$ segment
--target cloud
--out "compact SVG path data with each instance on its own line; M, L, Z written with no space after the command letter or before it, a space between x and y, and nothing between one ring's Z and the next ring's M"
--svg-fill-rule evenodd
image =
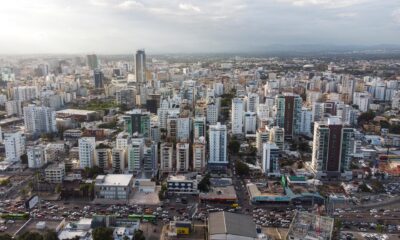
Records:
M356 12L345 12L341 13L338 13L337 16L341 18L354 18L358 16L358 13Z
M201 9L197 6L191 4L181 3L179 5L179 9L187 11L190 11L201 12Z
M124 10L129 10L136 9L144 7L144 5L140 2L135 1L131 0L128 0L124 1L117 5L117 8Z
M366 1L367 0L278 0L276 1L290 3L296 6L307 6L309 5L320 6L328 8L343 8L348 7L359 4Z
M392 18L393 20L396 24L400 24L400 8L398 9L393 11L392 14Z

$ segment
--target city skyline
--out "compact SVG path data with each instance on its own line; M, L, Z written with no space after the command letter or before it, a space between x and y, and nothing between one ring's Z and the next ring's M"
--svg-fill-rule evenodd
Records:
M22 0L3 2L0 11L0 24L3 36L0 40L0 54L70 54L85 53L116 54L133 53L134 49L150 49L155 53L221 53L267 51L278 46L284 49L299 45L334 46L338 48L348 46L365 46L385 44L397 44L400 34L400 4L394 0L377 1L369 0L287 0L254 1L234 0L208 1L166 1L154 0L150 1L116 0L59 1L39 0L34 2Z

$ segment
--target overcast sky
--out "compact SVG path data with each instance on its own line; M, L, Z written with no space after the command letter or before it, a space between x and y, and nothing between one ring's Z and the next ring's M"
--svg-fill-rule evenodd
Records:
M302 44L368 45L381 44L400 44L400 0L194 0L190 1L186 0L0 0L0 54L53 53L81 53L118 54L131 53L140 48L145 48L148 53L223 52L265 51L271 44L297 45Z

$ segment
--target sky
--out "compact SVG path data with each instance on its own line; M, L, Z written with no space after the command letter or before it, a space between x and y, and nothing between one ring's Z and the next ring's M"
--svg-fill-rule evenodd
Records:
M400 0L15 0L0 0L0 54L68 53L128 54L144 47L148 53L177 53L252 52L271 50L271 46L278 44L290 46L302 44L339 45L361 45L400 44Z

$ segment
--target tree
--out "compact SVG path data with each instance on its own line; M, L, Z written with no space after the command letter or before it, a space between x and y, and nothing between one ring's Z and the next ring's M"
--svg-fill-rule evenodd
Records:
M307 141L301 141L298 145L298 150L302 152L310 153L311 151L310 145L309 145Z
M359 116L357 120L359 125L360 126L364 125L364 124L369 122L373 120L374 119L376 115L374 111L370 110L368 111L363 113Z
M161 183L161 189L158 194L159 195L159 199L164 199L166 191L167 191L167 186L164 182L162 185Z
M134 234L134 239L137 240L145 240L145 238L143 234L143 231L141 230L136 230Z
M235 155L239 152L240 147L240 143L236 140L231 140L229 143L228 147L230 152Z
M113 240L113 230L110 228L102 227L98 227L100 228L95 228L92 233L93 240Z
M0 235L0 240L12 240L12 236L8 234L4 234Z
M47 232L43 234L43 240L58 240L58 237L56 232L54 231L50 231L51 230L47 231Z
M249 175L250 171L250 169L247 164L244 163L240 161L237 161L236 164L236 171L238 175Z
M22 164L28 164L28 158L27 154L22 154L24 155L21 155L20 159Z
M35 232L25 232L25 233L21 235L21 236L16 239L20 240L44 240L43 236L39 233Z
M55 188L55 193L61 193L62 188L61 184L57 184Z
M208 192L211 184L210 179L210 175L208 174L206 174L203 179L199 182L198 187L198 189L202 192Z

